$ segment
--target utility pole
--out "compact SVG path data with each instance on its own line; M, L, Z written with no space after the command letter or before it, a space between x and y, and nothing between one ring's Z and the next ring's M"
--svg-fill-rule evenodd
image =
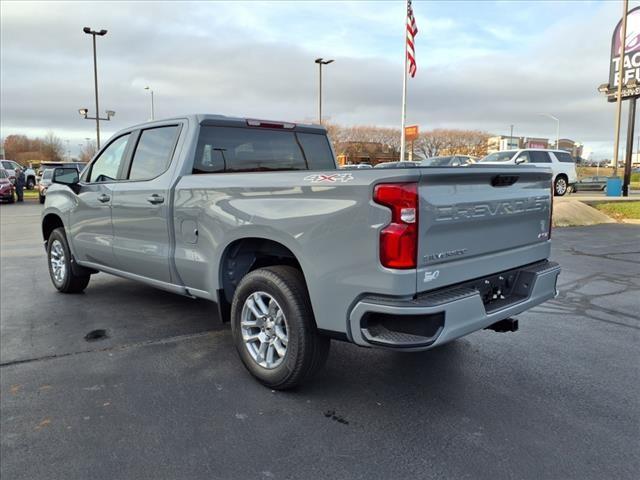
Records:
M99 111L98 83L97 74L97 67L96 44L96 36L105 36L108 30L102 29L98 31L93 30L89 27L84 27L83 29L84 33L92 35L93 45L94 80L95 98L96 117L95 115L96 125L96 134L97 144L98 150L100 147L100 128L99 124L100 120Z
M631 169L633 150L633 142L635 121L636 109L636 102L637 98L635 96L629 99L628 129L627 132L626 158L624 170L624 176L622 190L622 194L624 197L628 197L629 191L629 186L631 175Z
M627 16L628 6L628 0L623 0L623 11L622 24L621 41L620 62L618 79L616 103L615 143L614 150L614 169L613 176L617 178L620 134L621 113L622 101L622 88L624 67L623 69L626 47Z
M318 58L314 61L319 67L319 86L318 109L318 116L319 124L322 125L322 66L327 65L335 61L333 59L324 61L323 58Z
M511 146L513 143L513 132L514 126L512 123L510 126L510 135L509 144L507 150L512 148Z
M150 91L151 99L151 120L152 122L155 118L154 109L154 91L148 86L146 86L145 89Z

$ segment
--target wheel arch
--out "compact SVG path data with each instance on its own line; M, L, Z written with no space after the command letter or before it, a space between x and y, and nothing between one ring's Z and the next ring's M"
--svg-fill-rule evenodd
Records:
M63 227L64 229L64 224L61 217L55 213L48 213L43 217L41 225L42 230L43 240L46 242L53 231L57 228Z
M217 299L222 320L227 322L230 317L230 306L237 286L242 278L248 273L259 268L276 265L288 265L300 270L305 279L304 271L298 259L291 249L279 242L271 239L256 237L248 237L234 240L225 247L218 266L218 286Z

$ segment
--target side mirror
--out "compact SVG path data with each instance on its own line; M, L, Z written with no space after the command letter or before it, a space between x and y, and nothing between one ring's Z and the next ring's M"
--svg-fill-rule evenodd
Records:
M526 159L523 157L519 157L515 159L515 164L521 164L526 162Z
M54 171L52 179L52 183L55 183L69 186L73 191L77 193L77 187L79 183L79 174L78 170L74 167L56 167Z

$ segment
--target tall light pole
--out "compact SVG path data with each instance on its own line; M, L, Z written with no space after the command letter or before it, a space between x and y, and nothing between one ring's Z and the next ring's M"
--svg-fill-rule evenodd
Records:
M560 124L560 120L556 117L550 114L544 113L540 113L540 115L547 117L556 121L557 125L556 138L556 150L559 150L559 142Z
M319 123L322 124L322 66L327 65L335 61L333 59L324 61L323 58L316 58L315 63L319 65L319 96L318 115Z
M99 111L98 88L97 71L96 42L96 36L105 36L108 30L102 29L98 31L93 30L89 27L84 27L83 30L84 33L92 35L93 45L94 78L95 96L96 118L95 116L96 124L96 131L97 147L100 148L100 133L99 122L100 120Z
M513 140L513 132L514 126L512 123L510 126L510 135L509 144L507 149L511 149L512 148Z
M147 87L146 85L145 90L149 90L151 95L151 119L153 122L154 118L154 92L148 85Z

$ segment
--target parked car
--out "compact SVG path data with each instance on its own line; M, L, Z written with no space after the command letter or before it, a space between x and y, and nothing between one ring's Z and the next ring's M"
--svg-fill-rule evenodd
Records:
M392 162L385 162L377 164L374 168L404 168L417 167L421 166L421 161L394 161Z
M43 173L38 183L39 199L40 204L45 204L46 194L47 190L51 184L52 179L54 170L53 168L48 168L43 171Z
M20 167L25 175L26 187L29 191L35 188L36 182L36 173L34 169L27 167L25 167L12 160L0 160L0 163L10 177L15 179L16 171Z
M551 173L533 166L518 165L397 169L338 170L324 127L208 115L194 115L137 125L120 131L107 142L80 176L75 168L55 168L42 215L42 230L53 287L64 293L83 292L92 275L100 271L136 280L174 293L217 301L221 320L231 322L232 337L241 360L252 375L272 389L288 389L311 377L326 361L332 337L366 347L381 347L403 351L424 351L484 328L515 332L518 322L511 317L555 297L559 264L549 261L551 224Z
M595 176L593 177L586 177L580 180L574 184L573 188L575 192L582 191L606 191L607 177L603 176Z
M371 164L365 163L360 163L358 164L349 164L343 165L340 167L341 169L350 170L365 169L369 169L373 168Z
M80 172L86 167L87 163L83 162L74 162L58 161L60 162L52 161L46 161L41 163L39 169L38 176L41 177L47 168L64 167L76 167Z
M428 158L422 162L422 166L442 167L440 166L464 166L475 163L476 159L473 157L465 155L454 155L452 156L440 156Z
M478 163L487 164L505 165L508 164L516 164L520 165L527 164L543 167L550 168L553 175L552 179L555 196L563 196L574 186L577 181L577 175L575 161L568 152L560 150L532 149L522 149L518 150L509 150L496 152L488 155L481 159Z
M6 170L3 167L0 171L0 201L2 201L10 203L14 203L16 199L15 192L15 188L13 184L10 180L9 176Z

